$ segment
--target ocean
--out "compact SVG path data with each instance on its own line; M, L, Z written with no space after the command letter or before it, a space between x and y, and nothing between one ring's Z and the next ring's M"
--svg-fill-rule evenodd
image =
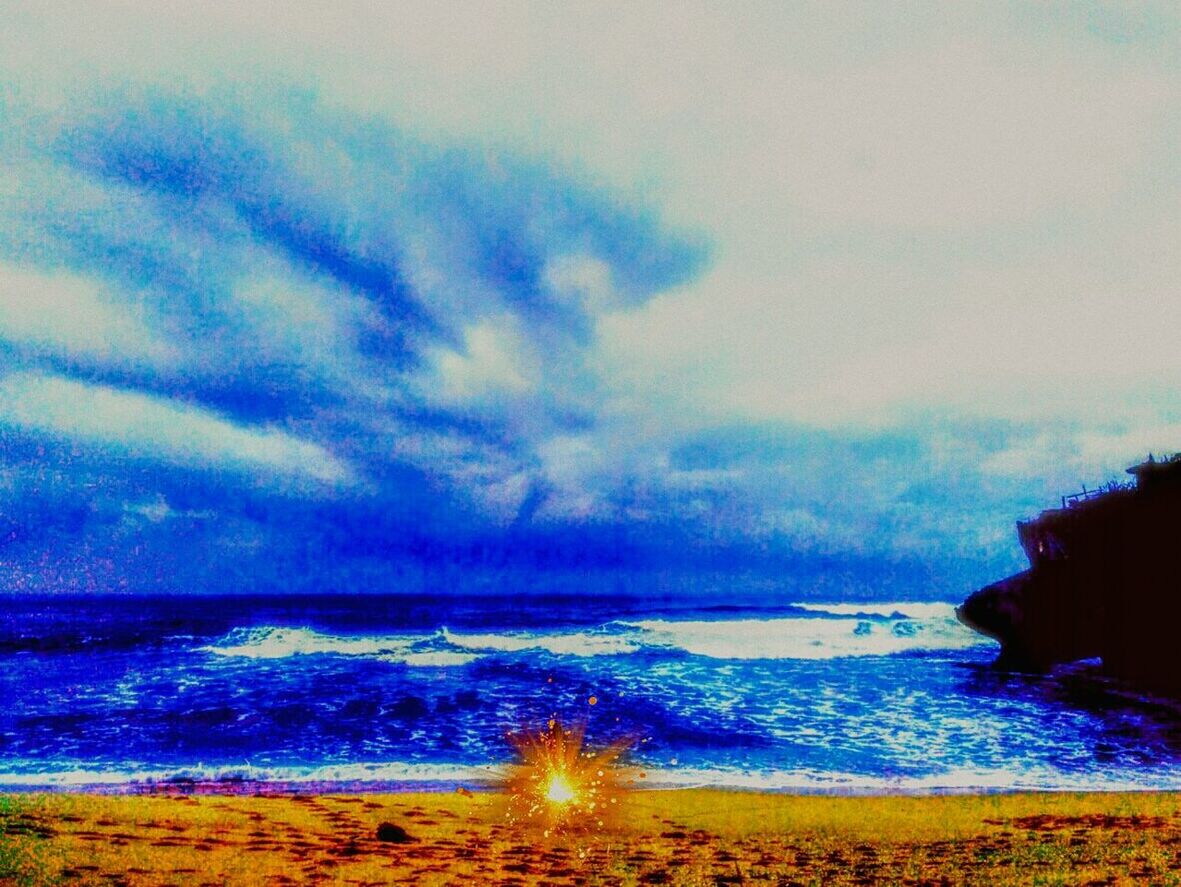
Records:
M0 788L139 788L262 781L307 787L476 789L494 783L512 753L508 732L544 728L550 718L584 728L589 746L630 741L628 759L652 786L706 785L815 792L1181 788L1181 715L1173 704L1141 697L1104 679L1093 664L1074 665L1049 676L1004 675L989 668L997 645L959 625L948 602L726 604L718 601L602 597L292 596L288 597L11 597L0 600Z

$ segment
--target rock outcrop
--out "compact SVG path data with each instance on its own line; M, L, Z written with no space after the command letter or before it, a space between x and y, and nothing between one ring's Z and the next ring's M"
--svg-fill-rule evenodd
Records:
M1045 511L1033 521L1017 523L1018 534L1031 568L975 592L956 612L962 622L1002 643L998 666L1019 671L1044 671L1056 664L1099 657L1108 673L1148 689L1181 696L1181 455L1160 461L1151 460L1128 469L1137 481L1063 498L1061 508Z

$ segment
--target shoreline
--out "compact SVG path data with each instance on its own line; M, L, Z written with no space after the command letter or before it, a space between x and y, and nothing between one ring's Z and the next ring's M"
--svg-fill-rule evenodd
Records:
M617 813L601 827L579 827L548 836L540 823L514 824L505 819L506 798L498 792L308 793L188 793L175 791L133 795L50 793L0 795L0 882L168 884L338 883L679 884L769 882L810 884L923 883L1181 883L1181 792L1002 793L912 796L825 796L709 789L646 790L624 794Z
M498 783L458 782L454 783L394 782L371 783L347 781L192 781L178 780L169 782L120 784L105 783L50 785L33 782L0 786L0 798L38 795L55 796L154 797L180 796L283 797L328 795L373 796L400 795L445 795L466 790L474 794L495 795L502 791ZM731 795L757 795L829 799L952 798L959 797L1087 795L1144 795L1181 794L1181 788L1128 787L1044 788L1036 787L948 786L921 788L830 788L766 787L695 783L665 783L652 780L636 791L658 793L700 791Z
M477 778L403 778L399 779L333 778L257 778L230 776L223 778L193 778L177 776L154 779L53 779L41 774L20 775L0 774L0 797L24 795L161 796L173 794L218 795L299 795L344 794L361 796L411 794L439 795L460 791L494 795L502 789L503 777L493 770ZM744 780L696 779L689 775L678 778L650 769L631 767L631 771L645 773L643 777L628 776L628 787L635 791L666 792L689 791L825 798L906 798L980 796L1092 794L1096 795L1181 794L1181 783L1151 785L1094 780L1068 784L1048 784L1015 780L979 783L934 779L901 780L832 778L786 783L764 782L757 776Z

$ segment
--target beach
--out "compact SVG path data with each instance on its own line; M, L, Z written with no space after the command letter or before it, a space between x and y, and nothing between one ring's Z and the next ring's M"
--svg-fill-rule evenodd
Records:
M637 598L526 600L386 597L209 598L176 607L174 599L12 600L0 606L0 808L0 885L503 884L603 885L656 884L1181 884L1181 717L1175 705L1124 693L1089 666L1042 676L1004 674L990 667L996 651L957 622L950 602L859 603L652 601ZM512 793L514 764L534 773L580 777L536 793ZM530 807L540 798L580 808L572 828L530 814ZM537 740L561 729L574 738L554 763Z
M496 793L305 794L271 793L264 789L231 794L167 793L128 795L53 793L0 795L0 884L255 884L688 884L1181 884L1181 793L1050 793L835 797L712 790L633 791L623 797L616 816L600 829L577 828L547 837L540 826L508 824L504 797Z

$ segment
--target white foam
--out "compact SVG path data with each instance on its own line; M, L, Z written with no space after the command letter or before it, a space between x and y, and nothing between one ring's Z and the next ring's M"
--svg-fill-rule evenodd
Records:
M898 615L906 618L921 619L954 618L955 612L955 604L940 602L899 602L897 603L799 603L792 605L806 611L839 616L852 616L865 615L891 617Z
M645 620L627 623L644 631L643 642L647 645L678 649L694 655L717 659L821 660L857 656L883 656L918 650L957 650L991 642L950 618L923 620L895 620L888 622L802 618L780 618L713 621Z
M535 634L525 632L488 634L458 634L443 628L442 636L451 645L468 650L491 652L518 652L526 650L544 650L553 654L580 657L629 654L637 651L640 646L634 633L626 635L585 632Z
M803 769L787 770L760 770L736 768L649 767L636 763L629 786L642 789L715 788L817 794L875 795L1021 791L1181 791L1181 769L1155 770L1115 774L1065 772L1047 768L1019 772L1006 770L961 768L917 777L887 777ZM469 765L393 762L369 762L305 767L255 767L251 765L128 770L70 769L0 773L0 789L46 788L70 791L93 787L109 788L177 785L189 782L217 786L244 782L295 785L342 784L354 788L408 785L444 788L459 784L477 788L496 788L505 772L502 764Z
M282 783L324 783L393 784L401 783L490 785L500 776L501 768L489 766L393 762L324 765L312 767L256 767L248 764L221 767L200 765L173 769L151 768L126 770L70 769L20 772L0 772L0 787L34 786L67 789L89 786L125 786L148 784L176 784L184 782L227 784L235 782Z
M671 768L646 771L643 786L653 788L683 788L702 787L785 792L851 794L922 794L1012 791L1116 791L1175 790L1181 787L1181 772L1116 775L1070 773L1049 769L1018 772L995 769L955 769L929 775L910 777L884 777L859 774L808 770L774 770L768 771L718 768Z
M224 657L241 657L253 659L276 659L308 655L331 655L372 658L422 667L443 667L464 665L480 657L476 654L428 648L437 636L384 635L380 636L340 636L324 634L308 628L264 626L246 630L236 629L218 644L201 647L201 651Z
M483 656L536 651L576 658L632 654L645 649L681 651L714 659L819 660L859 656L885 656L912 651L956 650L995 643L958 623L952 604L914 603L854 604L799 604L818 616L704 620L652 619L611 623L596 629L569 631L518 631L467 633L442 628L434 634L332 635L304 627L265 626L234 630L218 642L199 649L212 655L263 660L315 655L365 657L417 667L461 667Z
M443 667L462 666L481 658L480 654L438 650L433 651L412 652L390 657L380 657L389 661L401 662L409 666L418 667Z

